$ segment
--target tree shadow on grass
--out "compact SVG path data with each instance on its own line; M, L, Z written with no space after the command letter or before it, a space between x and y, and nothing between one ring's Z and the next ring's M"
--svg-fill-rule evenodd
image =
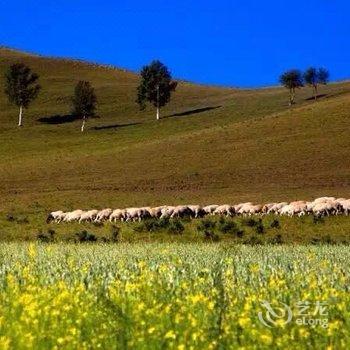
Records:
M133 122L135 123L119 124L108 125L96 126L92 128L95 130L101 130L114 129L118 129L124 127L136 125L143 124L140 122Z
M318 99L328 96L327 94L319 94L318 96L317 94L317 99ZM312 97L306 98L305 100L307 101L314 100L314 99L313 95Z
M217 109L223 107L220 105L218 106L211 106L200 108L190 110L165 116L162 118L168 118L182 116L186 116L200 113L208 111Z
M42 123L47 124L63 124L73 122L73 121L81 119L81 117L74 115L53 115L55 116L42 117L38 119L37 120Z
M45 124L53 124L55 125L69 123L73 122L77 120L81 120L82 118L81 116L73 115L69 114L71 115L56 115L44 117L42 117L36 120L38 121ZM100 118L97 116L93 116L95 117L89 117L89 119L92 118Z

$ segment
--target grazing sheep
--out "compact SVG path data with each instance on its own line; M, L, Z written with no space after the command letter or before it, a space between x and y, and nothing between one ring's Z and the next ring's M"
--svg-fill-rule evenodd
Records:
M251 215L260 213L263 207L262 205L245 204L239 209L237 213L241 215Z
M64 218L66 214L62 211L61 210L59 211L51 212L48 216L46 222L49 223L52 221L55 221L57 223L61 222Z
M63 221L66 222L78 221L83 213L84 213L83 211L79 209L80 210L75 210L71 212L66 213L65 217L64 217Z
M109 219L110 222L116 222L117 220L124 221L126 218L126 210L124 209L117 209L113 211L110 216Z
M142 207L141 209L140 207L141 213L141 219L145 219L150 218L152 217L151 213L152 209L151 207Z
M143 207L145 208L129 208L125 209L126 213L126 221L130 221L128 220L135 221L141 221L143 218L150 217L150 215L147 208Z
M320 197L311 202L301 201L270 203L262 205L250 202L242 203L235 205L210 205L203 207L199 205L188 205L147 207L119 209L113 210L109 208L98 211L94 209L85 212L79 209L71 212L55 211L48 214L46 221L48 223L53 221L58 223L62 221L67 222L77 221L82 222L98 222L109 219L110 222L123 221L135 221L150 218L181 218L187 216L194 218L202 217L205 215L221 215L232 216L236 214L241 215L271 214L288 215L288 216L312 214L319 216L339 215L342 214L349 216L350 212L350 199L330 197Z
M181 218L187 216L191 216L192 212L190 208L189 207L184 205L179 205L181 206L176 206L172 212L173 213L169 216L172 218Z
M80 217L79 221L80 223L84 221L92 222L96 217L98 213L98 210L90 210L88 211L83 213Z
M325 215L329 216L330 214L331 208L332 210L332 206L330 203L324 202L317 202L319 203L315 203L312 210L314 215L319 216L325 216Z
M279 210L279 214L282 215L286 215L291 217L295 215L300 215L298 216L304 215L307 209L306 203L296 202L291 202L291 203L284 206Z
M274 213L275 214L279 213L279 211L285 206L289 204L286 202L279 202L281 203L277 203L270 208L267 213L268 214Z
M235 205L234 204L234 209L236 213L238 213L240 209L244 206L250 205L254 205L253 204L252 202L244 202L246 203L242 203Z
M164 206L161 210L161 214L160 218L162 219L163 218L170 218L170 217L175 209L175 207L173 206Z
M109 208L105 209L104 209L98 212L94 221L97 222L101 222L103 220L107 220L111 214L112 214L113 210Z
M207 205L209 206L205 206L203 209L204 213L208 215L213 215L215 211L218 207L218 205Z
M227 205L222 205L218 206L214 212L215 215L220 215L233 216L235 213L235 208L233 206L229 205L225 204Z
M323 203L329 201L333 201L337 199L334 197L320 197L316 199L312 202L317 203Z
M192 217L196 218L201 217L205 215L205 212L201 206L197 205L188 205L187 207L189 208L192 213L191 217Z
M151 217L154 218L160 218L162 214L162 209L166 207L167 206L160 206L156 207L150 208L149 212Z
M263 214L267 214L270 209L276 205L276 203L268 203L264 205L263 206L261 211Z
M348 216L350 215L350 199L343 201L341 203L343 209L343 213Z

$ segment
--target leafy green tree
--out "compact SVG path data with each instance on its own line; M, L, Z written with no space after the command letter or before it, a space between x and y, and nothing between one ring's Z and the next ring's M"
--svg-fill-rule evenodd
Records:
M82 121L81 132L83 132L85 127L86 121L87 119L95 114L97 99L94 89L91 84L87 81L79 81L76 86L74 91L74 95L72 99L73 109L72 114L81 117Z
M177 82L172 81L172 76L168 69L164 64L157 60L155 60L148 65L143 67L141 74L141 78L140 83L137 90L137 101L141 108L141 109L145 109L145 103L148 102L152 104L157 109L156 116L157 120L161 119L160 118L160 108L164 106L169 102L171 97L171 93L175 90L177 86Z
M9 67L5 74L5 86L4 91L8 98L9 102L19 107L18 126L22 126L23 114L23 109L28 108L31 102L37 97L39 92L41 88L37 82L39 78L37 74L32 72L30 68L24 64L20 63L16 63Z
M280 83L288 89L289 89L290 94L290 98L289 103L290 106L295 103L295 92L297 88L303 87L303 78L302 74L299 70L295 69L294 69L287 71L280 76Z
M313 90L313 96L315 100L317 99L318 91L318 86L321 84L325 85L328 83L329 79L329 72L328 70L324 68L320 68L310 67L305 71L304 75L304 79L307 85L312 86Z

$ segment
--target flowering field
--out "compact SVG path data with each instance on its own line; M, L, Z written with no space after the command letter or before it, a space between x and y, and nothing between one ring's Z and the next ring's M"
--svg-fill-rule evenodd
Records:
M350 252L347 246L258 246L254 247L217 244L83 244L79 245L53 244L1 243L0 251L0 349L82 349L86 348L119 349L226 349L269 349L273 348L288 349L345 349L350 347Z

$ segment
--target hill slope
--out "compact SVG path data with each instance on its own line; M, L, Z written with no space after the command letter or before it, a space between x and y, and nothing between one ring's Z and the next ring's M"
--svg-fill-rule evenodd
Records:
M162 111L164 119L157 123L152 109L140 112L134 101L138 77L131 72L74 61L44 58L1 48L0 53L0 77L11 62L24 61L40 74L43 91L25 116L25 127L19 130L16 126L17 110L8 104L4 95L0 91L0 208L6 210L41 211L58 208L151 205L166 203L195 202L201 203L238 201L247 199L259 201L305 198L327 194L350 197L350 83L331 84L321 89L323 96L317 103L310 100L311 91L305 88L298 93L297 105L291 109L287 106L287 90L280 88L244 90L202 86L181 82L171 103ZM79 130L80 121L73 121L68 117L70 96L76 82L81 79L90 80L96 89L99 101L98 117L89 121L87 132L82 135Z

